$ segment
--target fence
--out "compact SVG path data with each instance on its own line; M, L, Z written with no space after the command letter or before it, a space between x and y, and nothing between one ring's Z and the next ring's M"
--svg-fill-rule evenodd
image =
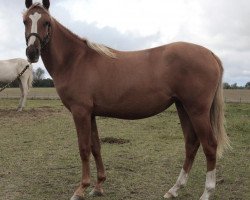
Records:
M224 96L225 102L230 103L250 103L250 90L248 89L228 89L224 90Z
M28 99L59 99L59 97L55 89L56 88L31 88L31 89L28 95ZM20 98L21 93L19 88L7 88L7 89L0 93L0 99L16 99Z
M224 98L226 103L250 103L250 90L234 90L230 89L228 90L224 90ZM56 88L32 88L28 96L28 99L49 99L47 100L54 99L59 99L59 97L55 89ZM9 88L4 91L0 93L0 99L16 99L20 98L20 89L18 88L12 89L14 88Z
M243 100L241 97L232 99L233 98L229 98L225 97L224 100L226 103L250 103L250 100L246 99L243 98Z
M29 94L27 98L29 99L33 99L48 100L60 99L58 95L56 94ZM0 99L19 99L20 97L20 95L14 94L5 93L1 95L0 94Z

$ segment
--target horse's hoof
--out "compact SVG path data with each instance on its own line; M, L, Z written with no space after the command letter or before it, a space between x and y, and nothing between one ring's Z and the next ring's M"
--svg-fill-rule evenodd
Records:
M167 192L164 196L165 199L169 199L174 197L171 193Z
M199 200L209 200L209 198L207 197L201 196Z
M103 196L103 191L98 191L100 190L93 189L89 194L89 195L94 197L99 196Z
M84 197L76 195L73 195L70 200L84 200Z

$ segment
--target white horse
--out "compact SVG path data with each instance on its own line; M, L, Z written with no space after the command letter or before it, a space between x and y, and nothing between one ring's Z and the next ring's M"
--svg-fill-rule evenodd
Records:
M28 64L29 66L25 72L17 79L18 81L21 92L21 96L18 107L18 111L22 111L22 110L25 105L27 97L29 90L32 86L33 78L32 66L29 62L25 60L20 58L15 58L17 59L4 60L0 60L0 82L4 83L8 83L16 79L17 77L23 70Z

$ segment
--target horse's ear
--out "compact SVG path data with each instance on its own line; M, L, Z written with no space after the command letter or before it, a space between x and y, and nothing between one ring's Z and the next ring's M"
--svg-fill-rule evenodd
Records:
M33 3L33 1L31 0L26 0L25 2L26 8L30 8L30 7Z
M50 1L48 0L43 0L42 3L43 1L43 6L48 10L50 6Z

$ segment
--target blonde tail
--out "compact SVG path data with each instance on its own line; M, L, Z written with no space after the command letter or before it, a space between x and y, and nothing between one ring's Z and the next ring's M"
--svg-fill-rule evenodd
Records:
M224 149L231 149L230 142L230 141L225 130L225 126L224 107L223 86L222 82L223 68L222 64L220 60L217 56L213 54L216 60L220 66L221 70L221 74L219 83L212 105L210 113L211 123L213 130L214 133L217 140L217 155L219 158L222 157L222 156Z

